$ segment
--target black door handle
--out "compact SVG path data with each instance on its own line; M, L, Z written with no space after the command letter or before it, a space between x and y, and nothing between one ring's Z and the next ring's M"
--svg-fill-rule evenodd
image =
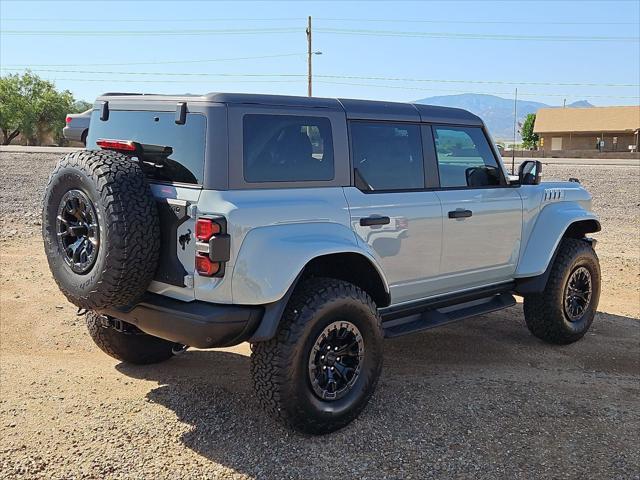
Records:
M467 218L472 216L472 212L471 210L467 210L459 209L460 210L449 211L448 213L448 217L451 218Z
M386 225L390 223L390 218L387 216L371 216L373 217L361 218L359 222L361 226L369 226Z

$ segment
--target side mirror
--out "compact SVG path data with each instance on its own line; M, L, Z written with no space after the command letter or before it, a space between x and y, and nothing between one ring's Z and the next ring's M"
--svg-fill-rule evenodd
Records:
M537 185L541 182L542 166L542 162L534 160L526 160L519 166L518 173L518 181L520 185Z

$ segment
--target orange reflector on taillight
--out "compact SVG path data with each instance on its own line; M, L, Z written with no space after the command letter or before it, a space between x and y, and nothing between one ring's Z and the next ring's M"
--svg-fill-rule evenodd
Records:
M211 219L205 218L199 218L196 223L196 231L195 235L197 240L202 241L206 241L210 240L212 236L217 234L221 232L220 225L215 222Z
M207 255L197 254L195 260L195 264L197 273L202 276L212 276L216 274L220 269L220 263L211 261Z

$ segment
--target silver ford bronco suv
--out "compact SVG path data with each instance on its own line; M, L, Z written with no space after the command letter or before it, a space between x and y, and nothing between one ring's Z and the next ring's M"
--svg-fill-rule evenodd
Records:
M354 100L223 93L173 96L114 93L98 97L93 109L86 149L62 157L51 175L44 198L43 235L48 262L56 282L69 301L85 311L89 333L100 349L121 361L139 364L160 362L189 347L210 348L251 343L251 372L258 398L267 410L297 430L314 434L330 432L345 426L362 411L375 389L382 367L384 337L395 337L515 305L514 294L523 297L526 325L537 338L560 345L579 340L591 326L598 303L601 275L593 241L585 235L601 230L588 193L577 181L540 183L542 163L525 160L516 176L508 174L482 120L465 110L424 105Z

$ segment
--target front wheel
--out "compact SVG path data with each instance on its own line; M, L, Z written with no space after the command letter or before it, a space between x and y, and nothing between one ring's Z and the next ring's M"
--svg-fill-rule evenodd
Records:
M275 338L253 345L251 372L257 395L265 409L298 431L314 434L329 433L345 426L360 414L374 392L382 367L382 332L376 306L371 298L357 286L340 280L325 278L312 278L301 283L294 293L285 312Z
M542 293L524 296L524 312L526 324L533 335L547 342L557 344L570 344L583 337L590 327L597 309L601 286L601 278L599 260L592 246L584 240L565 238L561 243L545 289Z

